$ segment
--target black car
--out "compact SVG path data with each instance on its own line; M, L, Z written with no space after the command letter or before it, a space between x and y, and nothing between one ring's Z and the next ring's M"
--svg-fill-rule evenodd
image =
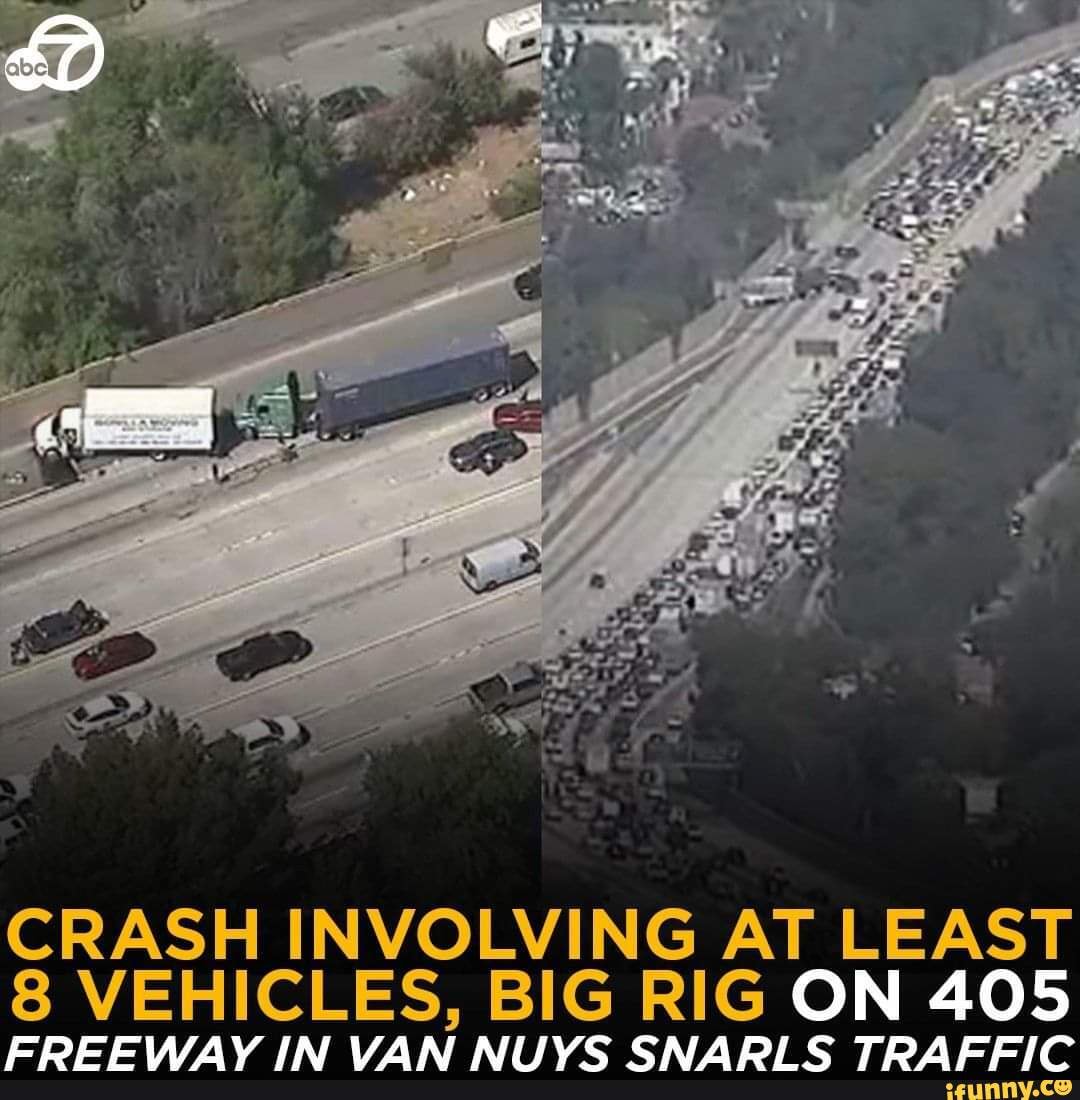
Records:
M378 88L372 85L357 86L351 85L319 98L319 111L327 121L335 124L359 115L380 104L388 101L388 97Z
M106 627L108 619L102 613L90 607L83 600L76 600L68 610L51 612L24 626L19 638L13 648L18 648L28 655L44 655L98 633Z
M837 258L845 260L857 259L859 255L859 250L853 246L841 244L836 246L835 251Z
M541 284L542 264L535 264L516 276L514 280L514 289L520 299L528 301L541 298Z
M498 429L481 433L452 447L449 452L449 462L457 472L470 472L480 468L486 474L493 474L506 463L515 461L527 454L528 446L518 435L506 429Z
M236 647L219 653L216 658L217 667L226 677L235 682L250 679L259 674L284 664L302 661L312 653L314 647L311 642L295 631L287 630L275 633L268 632L248 639Z

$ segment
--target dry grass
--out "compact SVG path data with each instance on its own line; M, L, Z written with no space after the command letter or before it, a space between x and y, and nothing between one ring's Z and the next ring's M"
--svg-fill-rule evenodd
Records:
M393 193L371 208L352 212L340 226L341 235L350 242L352 267L371 267L405 256L443 240L460 236L498 222L490 207L491 194L503 186L520 166L531 163L540 153L535 123L513 130L494 126L480 130L477 141L452 164L402 180Z

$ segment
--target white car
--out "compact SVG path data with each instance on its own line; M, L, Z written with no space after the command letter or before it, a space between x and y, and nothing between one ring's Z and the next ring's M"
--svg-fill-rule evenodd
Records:
M283 715L272 718L261 718L226 731L240 739L248 756L255 761L274 748L287 752L296 751L310 741L310 732L300 723L290 716Z
M143 697L131 692L112 692L92 699L66 714L64 720L69 733L80 739L118 729L132 722L149 716L154 706Z
M13 847L19 842L26 831L26 824L21 817L16 814L0 819L0 865L6 862L8 856Z
M24 808L29 802L31 798L31 784L29 779L22 775L14 775L6 777L0 777L0 821L22 813Z
M730 521L725 521L724 525L718 528L716 532L716 542L721 547L733 546L737 539L737 529L735 523Z

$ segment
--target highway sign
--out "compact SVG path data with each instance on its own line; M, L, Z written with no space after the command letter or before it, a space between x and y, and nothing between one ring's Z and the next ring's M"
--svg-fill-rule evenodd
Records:
M836 358L838 354L838 341L834 339L795 339L795 353L797 357L816 358Z

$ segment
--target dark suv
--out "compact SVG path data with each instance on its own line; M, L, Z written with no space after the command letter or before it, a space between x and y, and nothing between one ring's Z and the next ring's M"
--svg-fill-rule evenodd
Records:
M248 680L260 673L287 663L299 662L311 654L314 648L311 642L295 631L287 630L275 633L268 632L248 639L236 647L219 653L216 658L217 668L232 681Z
M13 648L18 648L26 655L45 655L103 630L108 622L104 615L81 600L76 600L68 610L51 612L24 627Z
M452 447L449 452L449 460L452 467L459 472L470 472L479 468L489 475L494 473L506 463L516 461L528 452L527 443L512 432L503 428L481 433Z

